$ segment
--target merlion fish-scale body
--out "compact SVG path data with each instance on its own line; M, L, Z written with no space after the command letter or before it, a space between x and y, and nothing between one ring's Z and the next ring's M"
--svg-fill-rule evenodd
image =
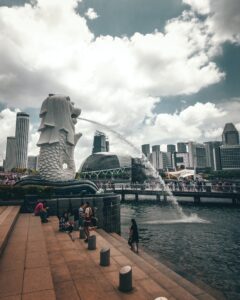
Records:
M77 118L80 114L81 110L74 107L74 103L71 102L69 97L66 96L50 94L48 98L43 101L40 113L41 123L39 129L41 135L37 144L40 148L39 161L38 161L40 177L45 180L54 181L65 181L74 179L76 170L74 160L74 152L75 146L81 136L81 133L75 134L75 125L77 122Z

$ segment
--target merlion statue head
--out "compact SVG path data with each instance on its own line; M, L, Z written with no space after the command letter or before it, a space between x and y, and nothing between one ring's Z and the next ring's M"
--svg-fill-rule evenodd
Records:
M80 115L81 111L80 109L74 107L74 103L70 101L70 99L68 96L49 94L49 97L46 98L42 104L40 113L41 123L39 129L40 133L40 137L37 145L40 146L44 144L50 144L54 143L59 142L60 134L58 133L62 130L66 132L67 136L67 142L71 145L75 145L75 141L74 137L75 131L75 125L77 122L77 117Z
M39 170L40 176L44 179L54 181L70 180L75 178L74 149L76 144L81 135L81 133L75 134L75 125L77 122L77 118L80 114L81 110L74 107L74 103L70 101L68 96L49 94L42 104L40 113L41 123L39 129L41 135L37 144L40 148L39 161Z

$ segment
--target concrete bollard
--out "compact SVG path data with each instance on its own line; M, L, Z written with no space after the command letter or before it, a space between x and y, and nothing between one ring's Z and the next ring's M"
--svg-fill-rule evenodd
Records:
M88 240L88 250L95 250L96 248L96 235L93 235L89 237Z
M110 264L110 248L102 248L100 252L100 265L103 266L109 266Z
M131 266L125 266L121 268L119 274L119 290L123 292L130 292L132 289L132 270Z
M81 239L85 239L86 237L85 233L83 228L80 228L79 231L79 238Z

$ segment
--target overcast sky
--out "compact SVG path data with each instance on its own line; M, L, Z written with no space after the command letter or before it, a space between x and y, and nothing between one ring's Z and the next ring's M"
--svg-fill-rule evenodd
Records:
M225 123L232 122L240 129L239 111L240 107L240 0L234 0L50 0L25 1L21 0L0 0L0 126L2 130L0 138L0 160L5 157L6 137L14 134L16 113L18 110L29 112L31 116L29 154L39 154L36 145L38 137L37 129L39 124L38 114L42 102L49 93L59 93L69 95L76 106L82 108L82 117L89 118L109 126L123 135L138 147L143 143L164 144L191 140L202 141L219 140ZM84 134L78 144L75 154L78 168L80 163L91 151L94 132L98 128L80 120L76 129ZM110 133L106 132L109 136L112 151L134 154L133 150Z

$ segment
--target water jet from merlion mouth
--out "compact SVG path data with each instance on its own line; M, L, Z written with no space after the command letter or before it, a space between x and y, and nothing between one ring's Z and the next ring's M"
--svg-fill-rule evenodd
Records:
M112 133L125 143L128 145L141 156L142 156L142 161L145 165L151 172L152 177L159 182L159 184L163 186L165 192L166 191L168 195L168 197L172 205L176 210L179 219L171 221L172 220L168 220L168 224L185 223L208 223L208 221L203 219L199 218L197 214L190 214L190 216L188 216L184 213L182 208L178 203L177 199L176 198L171 191L157 171L153 166L146 156L132 143L129 141L121 134L110 127L99 122L85 118L81 117L78 117L78 119L84 121L97 125L106 130Z
M178 203L176 198L172 193L169 188L165 183L161 176L159 175L157 171L150 162L147 158L134 144L129 141L122 135L113 129L108 126L96 121L81 117L78 117L78 119L84 121L97 125L106 130L112 133L128 145L135 151L140 155L142 156L142 161L145 165L151 172L151 174L154 179L159 181L160 185L162 185L167 193L169 197L169 200L176 210L181 220L189 218L189 217L185 215L182 208Z

